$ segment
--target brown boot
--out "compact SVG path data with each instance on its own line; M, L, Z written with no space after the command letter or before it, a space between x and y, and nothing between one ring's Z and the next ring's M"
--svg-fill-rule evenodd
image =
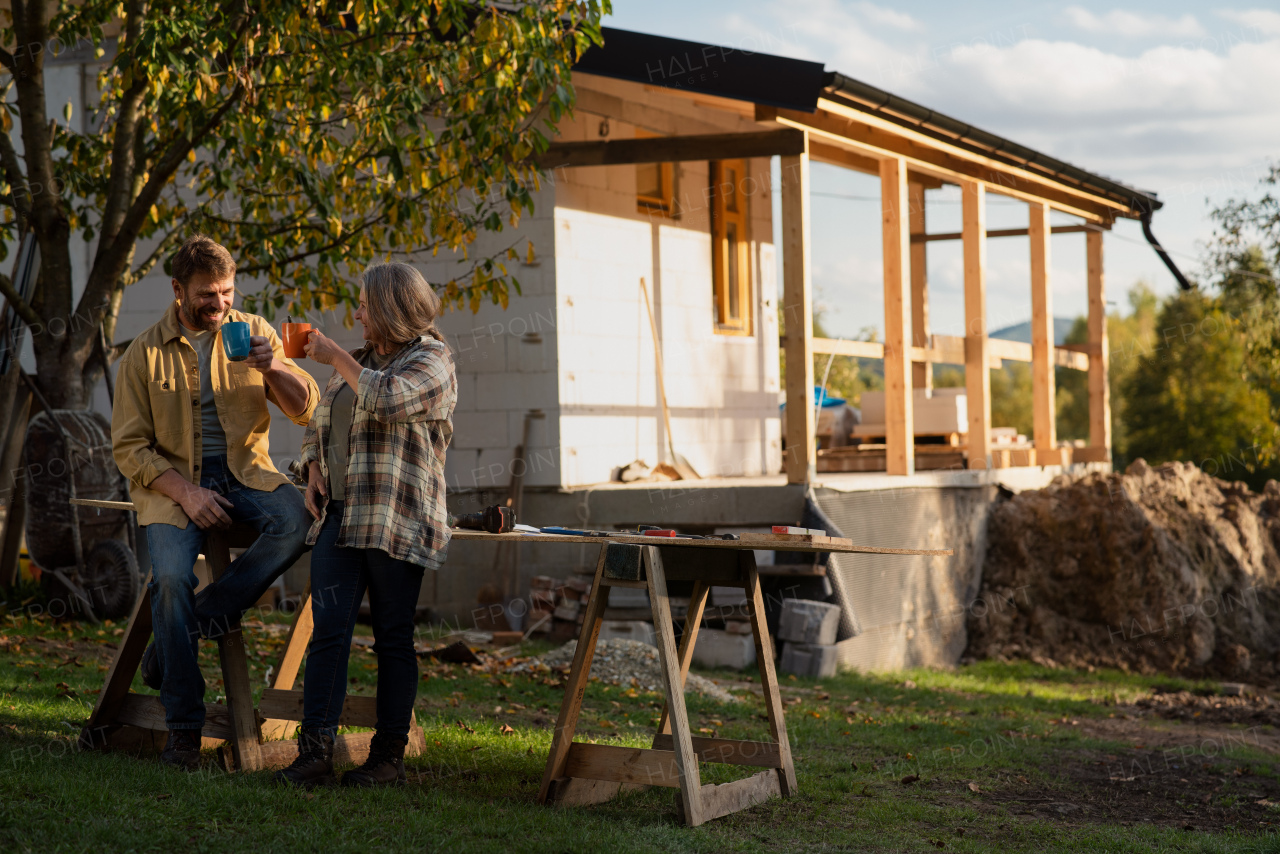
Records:
M403 758L408 738L375 733L372 739L368 758L363 765L344 774L341 781L342 786L357 787L371 787L391 785L403 785L406 781L406 777Z
M165 748L161 754L160 761L165 765L187 771L198 770L200 763L201 732L197 730L185 729L170 730Z
M300 787L305 789L334 785L333 766L334 738L329 732L320 730L302 730L298 736L299 755L290 766L276 773L273 778L276 782Z

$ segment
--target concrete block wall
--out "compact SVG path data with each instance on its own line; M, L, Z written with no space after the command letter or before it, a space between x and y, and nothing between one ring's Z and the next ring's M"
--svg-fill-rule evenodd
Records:
M562 484L567 486L606 481L613 468L639 458L652 465L666 457L666 429L662 418L653 341L639 280L644 279L660 342L674 445L704 475L760 474L777 472L781 463L776 308L776 258L772 244L768 160L751 160L745 192L751 215L755 326L750 336L730 336L715 333L712 288L710 213L706 195L710 167L705 162L681 163L675 167L678 217L656 216L636 211L635 166L581 168L557 172L555 230L562 455ZM597 118L580 114L576 121L560 125L562 140L597 139L603 126ZM614 121L607 125L609 138L632 138L636 126ZM642 92L631 97L659 97Z

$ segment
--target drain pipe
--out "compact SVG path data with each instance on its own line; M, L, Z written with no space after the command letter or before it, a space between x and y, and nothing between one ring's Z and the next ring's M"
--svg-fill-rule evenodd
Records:
M1151 229L1151 221L1152 211L1144 208L1140 213L1140 219L1145 238L1172 274L1184 291L1192 290L1193 286L1186 278L1156 238Z

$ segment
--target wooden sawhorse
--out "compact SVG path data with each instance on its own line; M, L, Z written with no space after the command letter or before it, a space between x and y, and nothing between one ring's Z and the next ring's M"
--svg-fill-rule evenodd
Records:
M751 546L710 548L612 543L603 544L540 791L540 802L579 806L609 800L622 789L653 785L677 788L676 808L681 820L690 827L753 806L774 795L789 796L796 792L796 780L777 682L759 578ZM666 702L651 750L573 741L609 591L614 586L646 589L650 597ZM711 585L745 587L772 742L763 742L694 737L690 731L683 688ZM676 647L667 588L667 580L695 582L678 651ZM699 760L766 768L753 776L720 785L701 785Z
M203 738L225 740L219 752L225 769L250 771L286 766L297 756L297 741L288 739L302 716L302 691L292 689L312 633L312 602L308 585L291 625L284 650L257 708L254 704L242 632L238 620L217 640L227 705L206 702L206 721L202 732ZM132 693L130 689L152 631L151 596L145 586L132 614L91 715L80 735L80 745L88 749L136 746L149 740L153 746L167 734L165 711L158 696ZM257 535L250 526L235 525L227 531L210 531L204 552L212 581L221 577L230 563L230 549L248 547ZM343 726L375 727L376 723L376 697L347 696L339 723ZM367 758L372 733L340 734L335 742L334 764L361 763ZM418 755L425 747L423 732L414 718L405 755ZM131 503L80 500L73 503L131 510Z

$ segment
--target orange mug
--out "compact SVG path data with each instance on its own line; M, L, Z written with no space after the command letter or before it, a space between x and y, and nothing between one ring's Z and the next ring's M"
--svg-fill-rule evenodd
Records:
M308 342L309 334L313 326L309 323L298 322L294 323L287 322L282 325L283 331L283 347L286 356L290 358L302 358L306 356L305 347Z

